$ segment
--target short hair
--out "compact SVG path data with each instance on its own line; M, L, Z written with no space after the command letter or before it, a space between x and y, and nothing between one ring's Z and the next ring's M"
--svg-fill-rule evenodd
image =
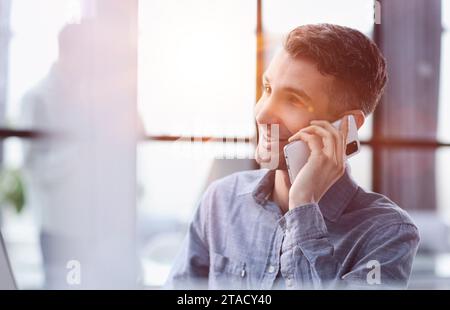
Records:
M352 109L361 109L366 116L374 111L384 91L387 79L386 61L375 43L359 31L343 26L328 24L302 25L292 30L288 35L284 44L284 48L290 56L295 58L303 57L316 63L318 69L322 74L334 76L335 80L332 87L328 91L331 98L337 102L339 106L331 106L332 111L336 113Z

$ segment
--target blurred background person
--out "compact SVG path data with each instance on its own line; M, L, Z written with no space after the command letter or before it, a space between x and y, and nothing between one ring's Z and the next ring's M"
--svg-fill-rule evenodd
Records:
M37 221L41 230L40 237L47 288L60 288L65 286L65 276L67 255L62 251L63 247L69 247L64 236L71 221L63 221L72 201L66 198L71 197L70 191L80 188L77 175L81 167L74 165L82 152L81 135L87 132L82 129L88 127L85 110L86 101L82 98L86 91L89 58L87 53L92 47L86 34L88 23L84 22L79 24L69 24L62 29L58 37L59 47L59 56L44 79L26 93L22 101L23 125L29 128L34 128L42 133L44 137L24 143L24 170L29 200L35 212ZM62 258L60 253L64 253Z

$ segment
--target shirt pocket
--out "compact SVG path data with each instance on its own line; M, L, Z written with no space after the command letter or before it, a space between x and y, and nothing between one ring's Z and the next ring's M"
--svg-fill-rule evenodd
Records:
M210 288L217 289L241 289L246 288L246 285L248 277L247 265L245 262L228 257L217 253L213 253L211 257L210 283Z

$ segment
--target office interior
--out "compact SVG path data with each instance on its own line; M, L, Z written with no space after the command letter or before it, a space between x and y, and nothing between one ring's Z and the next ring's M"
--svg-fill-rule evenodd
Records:
M420 230L421 240L409 283L409 289L450 289L450 0L314 0L188 0L0 0L0 226L18 289L139 288L157 289L162 287L186 232L190 220L204 190L212 181L238 171L258 168L254 158L256 135L253 107L261 94L261 75L289 31L299 25L326 22L352 27L372 38L380 47L388 63L389 82L380 104L360 130L361 153L349 160L353 177L364 189L385 194L411 215ZM71 283L66 276L79 263L82 271L81 281Z

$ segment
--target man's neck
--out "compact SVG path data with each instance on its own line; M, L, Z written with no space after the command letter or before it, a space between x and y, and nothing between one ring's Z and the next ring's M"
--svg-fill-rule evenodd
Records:
M286 170L275 170L275 176L274 185L271 196L271 199L280 207L282 214L286 213L289 209L289 190L291 186L288 173Z

